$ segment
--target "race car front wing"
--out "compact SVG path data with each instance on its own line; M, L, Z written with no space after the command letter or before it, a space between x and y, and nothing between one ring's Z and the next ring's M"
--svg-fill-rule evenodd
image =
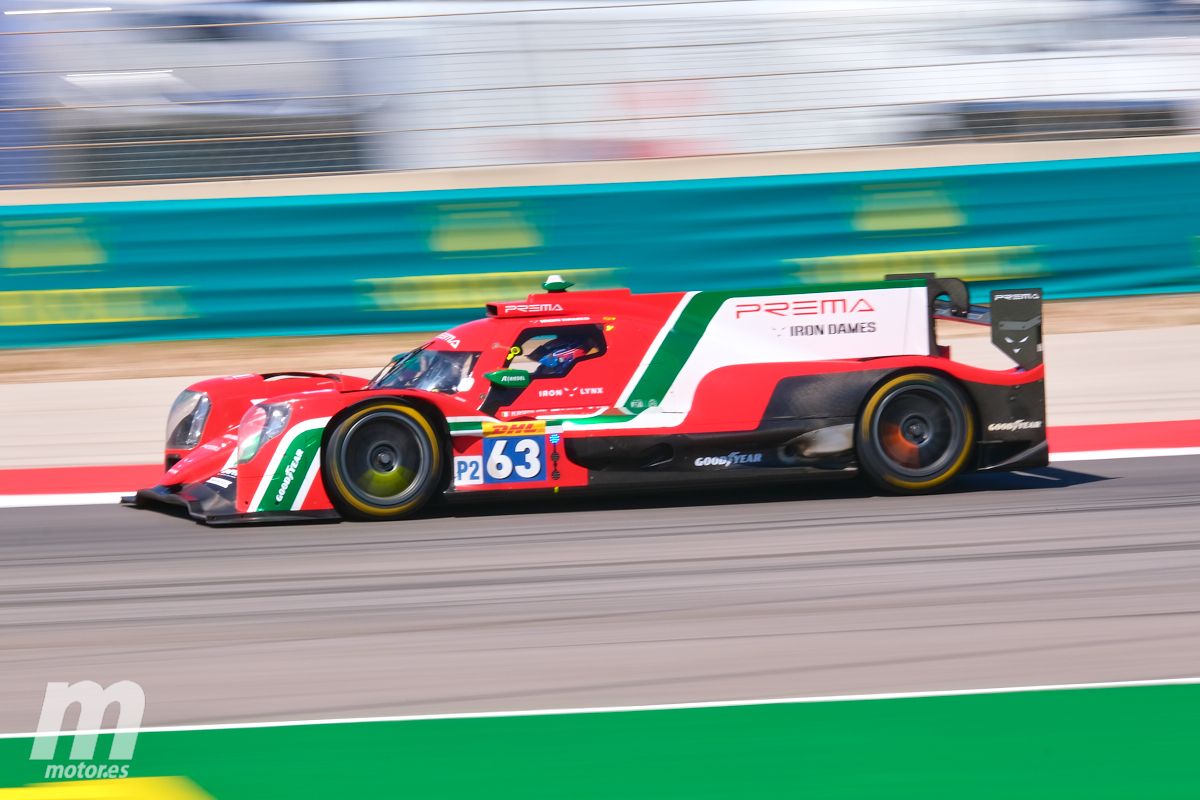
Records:
M171 512L183 512L191 518L212 526L223 526L253 523L317 521L340 521L341 517L334 509L282 511L239 513L236 508L236 479L215 476L207 481L179 486L159 486L139 490L135 495L122 498L122 504L130 507Z

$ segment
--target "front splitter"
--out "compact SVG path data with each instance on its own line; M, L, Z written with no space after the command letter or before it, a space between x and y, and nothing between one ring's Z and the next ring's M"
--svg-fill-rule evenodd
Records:
M205 483L174 487L170 486L161 486L139 490L135 495L122 498L121 504L135 508L154 510L169 513L183 513L195 520L211 526L233 526L247 524L292 523L303 522L338 522L343 518L334 510L294 511L281 511L238 513L233 500L236 492L230 492L228 488L216 489Z

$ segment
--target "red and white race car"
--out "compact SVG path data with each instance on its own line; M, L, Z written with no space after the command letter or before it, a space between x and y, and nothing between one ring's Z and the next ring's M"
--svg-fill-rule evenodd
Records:
M373 379L306 373L243 375L201 381L184 391L169 413L166 472L160 484L126 500L135 505L176 504L207 523L306 518L400 519L411 515L435 497L473 493L655 485L661 482L711 483L860 471L885 490L914 493L935 490L963 471L1033 468L1047 463L1039 290L993 291L991 307L971 306L961 280L892 275L885 282L795 289L634 294L626 290L567 292L568 284L552 277L541 294L487 305L486 316L440 334L419 349L397 356ZM936 317L992 325L992 340L1017 363L1000 372L954 362L934 338Z

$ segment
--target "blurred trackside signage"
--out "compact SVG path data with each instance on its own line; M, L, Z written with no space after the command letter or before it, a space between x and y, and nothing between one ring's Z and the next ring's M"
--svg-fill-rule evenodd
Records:
M930 272L959 277L968 281L987 281L1041 276L1047 274L1040 258L1039 248L1032 245L1014 245L965 248L930 249L837 255L785 259L783 263L795 268L793 276L808 284L840 282L876 281L891 273Z
M452 257L475 253L501 253L505 255L525 255L541 247L544 239L524 203L514 200L487 202L446 203L435 206L428 244L431 252Z
M519 298L541 291L541 284L549 270L561 275L566 280L574 283L581 289L607 289L620 287L620 270L613 268L591 268L563 270L548 266L533 271L527 270L508 272L467 272L447 274L360 279L356 282L361 292L360 296L366 310L392 312L462 309L481 309L488 303Z
M136 286L80 289L0 291L0 326L29 326L119 323L174 320L195 317L183 294L185 286Z
M955 196L956 192L943 181L920 181L916 182L893 182L861 185L852 219L854 230L869 232L881 232L959 228L967 223L966 216Z
M53 217L50 218L0 220L0 266L8 275L36 271L41 275L65 273L72 275L99 271L98 267L109 260L95 223L83 217Z
M90 325L170 320L193 317L181 286L103 286L97 287L0 290L0 326ZM110 257L103 243L99 222L82 216L0 219L0 278L28 281L48 281L93 282L100 276L105 283L110 277L104 274Z

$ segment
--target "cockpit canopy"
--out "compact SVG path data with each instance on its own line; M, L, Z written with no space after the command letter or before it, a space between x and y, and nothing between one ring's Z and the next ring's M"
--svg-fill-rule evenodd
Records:
M369 389L412 389L450 394L466 390L472 383L472 371L480 352L453 352L429 349L425 346L397 356L370 382Z

